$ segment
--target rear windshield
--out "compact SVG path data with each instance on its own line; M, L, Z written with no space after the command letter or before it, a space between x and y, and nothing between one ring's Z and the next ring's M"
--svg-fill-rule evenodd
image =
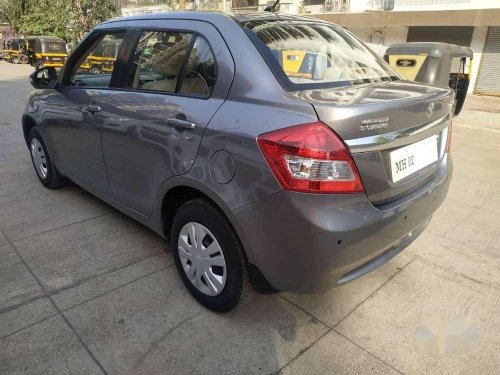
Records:
M395 80L399 79L396 73L378 56L350 33L339 27L324 23L305 21L275 20L255 20L241 23L270 66L291 90L300 90L308 88L346 86Z

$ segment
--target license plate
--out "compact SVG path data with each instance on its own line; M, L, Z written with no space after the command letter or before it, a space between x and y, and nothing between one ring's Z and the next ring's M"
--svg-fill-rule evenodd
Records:
M390 155L392 182L397 182L424 168L438 160L437 137L436 135L433 136L405 147L396 150L391 152Z
M62 58L52 58L53 61L62 61Z

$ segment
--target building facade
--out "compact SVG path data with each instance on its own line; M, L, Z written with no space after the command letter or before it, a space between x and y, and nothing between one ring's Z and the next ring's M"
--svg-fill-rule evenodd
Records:
M382 0L344 0L344 7L348 11L321 11L310 15L327 20L348 28L366 42L377 44L387 47L394 43L422 41L431 41L451 43L471 47L474 52L474 58L472 64L472 73L469 91L479 94L500 95L500 26L500 0L395 0L393 10L389 12L381 12Z

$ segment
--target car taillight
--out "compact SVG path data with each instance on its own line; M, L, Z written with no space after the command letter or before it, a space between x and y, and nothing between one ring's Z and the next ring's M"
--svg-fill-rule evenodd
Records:
M450 119L450 123L448 126L447 136L447 140L445 149L445 153L448 153L451 147L452 128L452 122Z
M350 154L342 140L326 125L319 121L311 123L294 126L263 134L257 137L257 141L262 152L272 171L282 187L286 190L314 193L359 193L365 191L356 167Z

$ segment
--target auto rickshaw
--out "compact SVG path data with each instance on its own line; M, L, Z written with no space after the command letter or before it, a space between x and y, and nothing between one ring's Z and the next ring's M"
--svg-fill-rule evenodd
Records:
M8 38L3 41L2 59L8 62L17 64L22 62L20 58L20 54L25 41L23 38Z
M37 68L46 67L62 67L67 59L68 55L66 48L66 44L64 40L60 38L51 36L32 36L26 38L26 44L23 53L27 55L30 65L31 65Z
M118 39L114 40L112 39L110 40L105 40L101 41L100 45L87 57L85 61L80 67L83 71L87 71L93 74L99 74L105 72L112 72L122 41L122 39Z
M473 53L471 48L446 43L436 42L410 42L391 45L385 52L384 58L394 70L406 79L420 82L435 86L454 89L455 93L455 103L454 116L458 115L462 109L466 96L471 76Z

